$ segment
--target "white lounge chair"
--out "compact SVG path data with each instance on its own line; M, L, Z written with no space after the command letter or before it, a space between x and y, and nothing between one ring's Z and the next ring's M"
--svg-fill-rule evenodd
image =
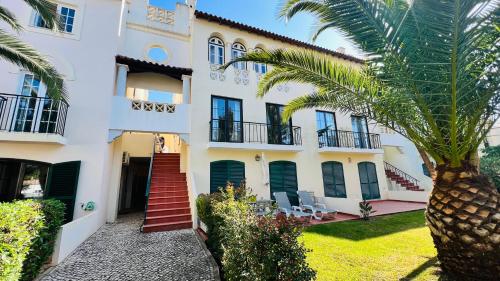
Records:
M278 211L284 212L288 218L291 214L292 215L299 218L304 217L311 217L310 213L303 212L303 210L298 206L293 206L291 205L287 195L286 192L274 192L273 194L275 198L276 202L278 206Z
M315 219L322 220L325 215L332 214L334 217L338 211L329 209L326 208L326 204L322 203L319 203L315 201L315 197L313 192L305 191L297 191L299 198L301 206L300 206L302 210L309 210L313 213L312 214ZM320 213L321 215L319 216L316 214Z

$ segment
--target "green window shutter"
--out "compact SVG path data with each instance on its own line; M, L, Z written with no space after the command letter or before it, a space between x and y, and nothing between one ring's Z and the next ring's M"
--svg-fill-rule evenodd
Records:
M274 161L269 164L270 178L270 185L271 199L275 200L273 194L275 192L286 192L291 204L298 207L299 202L297 193L298 187L297 181L296 166L295 162L285 161Z
M232 183L237 186L239 186L240 182L245 179L245 166L243 162L228 160L221 161L215 161L210 163L210 194L218 191L220 187L225 188L228 181Z
M54 164L49 168L49 172L47 180L47 187L45 193L45 199L56 199L62 201L66 205L65 212L65 223L72 221L75 204L75 200L77 189L81 161L73 161L69 162L66 162Z
M380 198L377 174L376 173L376 167L374 163L368 162L359 162L358 165L358 169L360 180L361 189L362 193L363 199L367 200L370 199L376 199Z
M331 161L322 163L322 167L324 188L324 192L326 197L332 197L347 198L346 193L344 176L343 167L342 163L334 161Z

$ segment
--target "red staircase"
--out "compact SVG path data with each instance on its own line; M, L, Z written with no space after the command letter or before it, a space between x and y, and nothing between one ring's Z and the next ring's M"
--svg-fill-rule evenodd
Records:
M192 228L192 222L188 191L186 179L186 174L180 172L180 154L169 153L163 154L159 153L155 153L153 160L148 200L147 204L146 215L143 227L143 232L151 232L166 231Z
M419 182L417 179L411 176L392 165L386 162L384 162L384 166L386 175L390 180L397 183L406 188L406 190L417 191L424 191L424 189L421 189L418 184Z

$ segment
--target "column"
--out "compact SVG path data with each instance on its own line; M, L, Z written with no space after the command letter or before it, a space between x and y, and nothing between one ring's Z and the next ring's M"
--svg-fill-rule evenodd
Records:
M127 82L127 74L129 70L129 69L128 65L121 64L117 64L117 69L118 67L117 74L116 91L116 95L119 96L125 97L126 96Z
M182 103L185 104L190 104L191 102L190 98L191 96L191 76L187 75L182 75L182 79L183 85L182 84L183 98Z

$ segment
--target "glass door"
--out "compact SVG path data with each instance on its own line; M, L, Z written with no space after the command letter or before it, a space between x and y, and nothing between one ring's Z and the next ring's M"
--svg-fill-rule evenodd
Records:
M319 147L329 146L327 147L338 147L338 136L336 128L335 117L334 113L330 112L320 111L316 111L316 117Z
M220 142L243 142L242 125L242 105L241 100L219 97L212 97L212 109L211 132L211 141Z
M375 164L370 162L359 162L358 165L358 169L360 181L362 196L364 200L375 199L379 199L380 195L378 181Z
M365 117L361 116L351 116L353 133L354 142L354 146L357 148L369 148L368 129L366 119Z
M37 105L37 98L39 94L40 88L40 80L35 76L31 74L25 74L23 80L21 92L21 97L19 97L17 102L16 109L15 120L13 124L13 131L20 132L28 132L32 131L33 123L35 115L35 109Z
M284 105L270 104L266 104L267 123L268 135L268 144L280 144L291 145L293 144L292 127L292 119L288 120L287 124L282 124L282 114L284 109Z

